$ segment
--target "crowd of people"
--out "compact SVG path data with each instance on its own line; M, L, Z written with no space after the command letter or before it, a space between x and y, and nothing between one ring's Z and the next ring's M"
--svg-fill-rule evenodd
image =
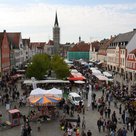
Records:
M107 136L127 136L128 132L132 132L130 133L134 136L136 136L136 108L134 103L135 93L135 87L133 93L129 94L128 89L125 85L121 90L120 84L113 84L108 85L106 82L98 83L88 68L89 67L84 67L79 64L76 63L75 66L76 69L83 74L86 78L85 84L76 86L77 90L75 91L86 101L88 100L89 86L91 86L92 95L91 96L91 105L89 108L84 105L83 106L81 101L78 107L75 107L75 105L71 104L68 100L64 99L59 103L59 108L62 112L62 114L59 119L60 123L59 125L61 130L64 132L64 136L93 136L92 130L90 130L94 128L89 128L89 126L87 126L86 114L85 113L87 109L89 113L90 112L98 112L99 114L97 121L94 123L98 126L98 131L100 134L103 133ZM25 90L23 85L21 85L24 90L23 94L19 92L17 85L15 81L10 79L11 78L6 78L1 82L0 103L3 105L10 104L10 107L14 108L18 107L19 108L26 105L26 99L33 87L29 86L25 86ZM30 136L32 132L32 129L30 124L30 120L24 116L23 118L24 120L23 124L21 127L21 136ZM71 84L64 87L64 89L67 93L71 92L74 85L71 82ZM37 130L40 131L40 124L41 126L40 120L37 120L38 128ZM100 92L101 90L101 95L99 98L97 95L98 90ZM15 102L13 101L17 101L16 105L12 106L12 102ZM35 114L32 110L31 115L35 115ZM114 103L114 109L112 109L111 105L113 105ZM41 87L46 87L42 85Z
M101 134L101 131L105 132L106 130L107 135L105 136L116 136L114 135L121 136L127 136L127 132L129 131L133 132L133 135L136 136L136 127L135 129L136 121L136 112L135 95L136 87L133 87L133 89L129 95L128 88L129 87L124 86L121 90L120 84L111 84L109 85L105 83L102 83L98 85L98 83L93 76L88 68L80 65L80 64L77 65L81 67L78 67L78 68L82 74L86 76L86 79L89 79L88 84L89 82L92 86L92 100L91 104L92 110L97 110L100 114L100 116L97 121L98 130ZM102 93L101 97L96 100L96 93L97 91L101 91ZM111 103L113 103L116 110L118 110L118 116L115 111L112 112L111 105ZM122 125L122 128L120 128L119 129L118 124ZM119 106L118 104L119 102Z

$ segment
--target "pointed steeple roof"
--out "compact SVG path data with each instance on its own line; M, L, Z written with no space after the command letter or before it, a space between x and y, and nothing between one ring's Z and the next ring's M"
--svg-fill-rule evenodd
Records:
M56 12L55 21L54 26L59 26L57 14L57 10Z

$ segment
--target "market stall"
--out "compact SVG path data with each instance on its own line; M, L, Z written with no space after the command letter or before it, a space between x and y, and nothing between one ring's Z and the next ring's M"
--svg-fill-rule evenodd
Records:
M96 75L94 76L95 80L95 83L96 81L95 86L96 90L102 89L101 88L101 86L108 84L108 78L102 75Z
M17 109L13 109L8 111L9 116L9 120L11 124L12 127L20 125L20 111Z
M30 96L37 96L44 95L46 91L46 90L39 88L35 88L37 89L33 89L30 94Z
M86 80L86 79L82 74L78 72L79 73L71 73L71 74L68 78L69 81L73 81L82 80Z
M41 117L43 117L45 120L45 118L48 119L46 118L54 119L58 114L57 108L56 107L57 103L59 103L61 99L62 98L54 97L53 95L49 94L47 96L43 95L44 96L30 96L28 99L28 101L30 105L35 107L37 109L35 113L34 111L34 114L31 114L30 112L30 120L35 120Z

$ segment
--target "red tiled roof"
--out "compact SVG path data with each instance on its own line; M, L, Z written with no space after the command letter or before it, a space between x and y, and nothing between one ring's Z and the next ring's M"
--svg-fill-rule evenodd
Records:
M99 42L102 43L99 49L98 54L101 55L107 55L105 54L107 49L115 38L116 37L112 37L109 39L104 39L103 42ZM105 52L105 53L104 54L104 52Z
M30 43L31 47L44 48L45 44L47 43L45 42L32 42Z
M95 41L91 43L93 51L95 48L95 51L98 51L100 46L100 42L96 41Z
M2 31L0 34L0 47L1 47L4 35L4 33Z
M89 52L90 50L90 44L82 42L76 44L68 51L75 52Z
M9 42L13 44L13 48L19 48L19 44L21 33L19 32L7 32L7 35Z
M130 54L134 54L136 57L136 49L135 49L131 51Z
M54 41L53 40L49 40L47 44L48 45L54 45Z

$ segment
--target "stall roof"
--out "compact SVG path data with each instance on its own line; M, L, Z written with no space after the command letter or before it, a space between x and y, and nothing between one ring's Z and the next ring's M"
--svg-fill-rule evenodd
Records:
M108 72L104 71L106 72L103 72L104 75L108 77L112 77L112 75Z
M108 81L108 78L102 75L95 75L99 80L104 81Z
M8 110L10 111L8 112L12 114L13 113L21 112L17 109Z
M41 83L71 83L67 80L36 80L35 82L36 84ZM24 84L32 84L32 80L24 80Z
M95 67L91 67L90 70L97 70L99 68Z
M71 71L70 69L71 73L80 73L76 70L78 69L71 69Z
M99 65L103 63L105 61L101 61L97 63Z
M92 74L95 75L102 75L101 71L94 69L93 71L92 69Z
M84 84L85 82L86 81L77 80L79 81L74 81L74 83L79 84Z

